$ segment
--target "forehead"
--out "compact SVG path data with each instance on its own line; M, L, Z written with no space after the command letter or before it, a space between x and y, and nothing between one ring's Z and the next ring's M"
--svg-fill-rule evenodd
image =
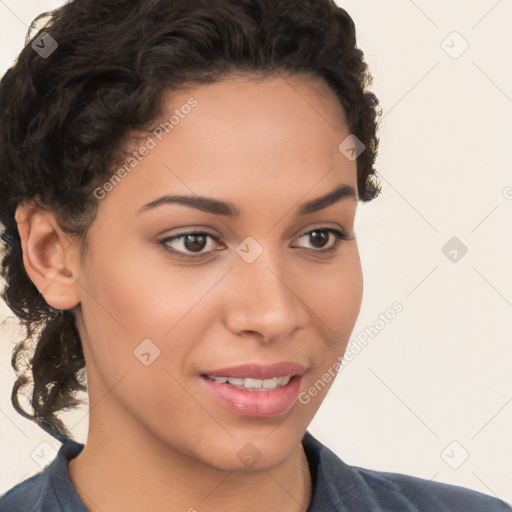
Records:
M193 84L165 94L163 112L150 131L141 135L130 149L137 153L145 152L143 157L131 162L135 164L109 195L113 199L122 194L134 208L154 199L156 193L182 193L235 198L254 197L257 193L270 198L269 190L290 190L290 196L302 197L311 188L325 178L329 181L316 190L315 197L341 183L356 184L356 164L347 160L339 151L338 146L349 134L344 111L335 95L323 80L309 76L282 75L262 78L244 76L231 78L209 84ZM151 150L142 151L145 145Z
M284 129L284 134L301 129L314 137L314 132L326 134L330 131L342 131L347 129L344 109L335 94L323 79L314 75L306 74L281 74L268 76L256 75L230 75L218 82L207 84L189 84L176 91L170 91L164 94L165 111L160 119L165 121L192 96L198 101L198 108L194 109L195 115L189 125L201 128L195 123L216 125L215 133L222 133L226 136L246 135L251 129L257 135L261 129L264 134L278 133ZM306 125L294 123L301 119ZM226 130L222 130L221 122L226 125ZM239 130L229 132L230 128L239 128Z

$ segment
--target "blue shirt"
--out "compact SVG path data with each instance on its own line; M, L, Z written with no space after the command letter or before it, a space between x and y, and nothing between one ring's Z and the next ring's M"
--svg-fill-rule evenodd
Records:
M512 508L500 500L475 491L452 485L440 483L401 474L371 470L345 464L339 457L313 437L310 433L306 432L302 441L310 468L313 487L312 500L307 512L506 512L512 512ZM84 445L68 440L61 447L54 461L42 471L15 486L0 498L0 512L89 512L80 499L70 479L67 465L69 461L80 453Z

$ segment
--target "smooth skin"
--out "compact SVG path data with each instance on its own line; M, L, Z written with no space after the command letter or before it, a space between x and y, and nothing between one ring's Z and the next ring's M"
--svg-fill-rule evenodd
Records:
M38 209L32 202L19 206L16 213L27 273L51 306L74 311L85 354L90 407L88 440L82 453L69 464L70 477L81 499L92 512L143 511L166 512L305 511L311 501L312 481L301 440L333 381L325 385L306 405L298 401L286 413L272 418L245 417L227 410L214 399L203 384L202 371L252 362L264 364L282 361L298 362L307 368L300 391L310 389L344 352L361 307L363 280L354 227L358 196L341 200L315 213L298 216L299 205L325 195L341 184L350 185L357 194L356 167L337 147L350 134L342 106L324 81L309 75L276 75L264 78L245 75L227 77L219 83L194 85L167 94L164 120L193 96L198 103L99 203L98 213L88 233L88 249L82 265L76 242L61 231L52 212ZM139 212L142 206L166 194L205 196L234 203L241 211L239 218L209 213L180 204L166 204ZM161 354L147 367L133 353L144 339L151 339ZM323 240L306 233L319 228L345 230L352 236L330 253L321 252L335 245L336 237L332 233ZM264 249L262 254L249 264L235 250L250 236ZM250 442L260 451L257 463L246 467L236 454ZM183 238L161 243L163 239L196 230L213 235L187 244Z

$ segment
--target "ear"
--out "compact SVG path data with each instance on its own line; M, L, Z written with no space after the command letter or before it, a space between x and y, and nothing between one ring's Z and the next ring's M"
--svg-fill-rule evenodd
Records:
M40 208L34 201L20 204L16 209L15 216L21 241L23 256L23 262L28 276L41 293L48 304L54 308L61 310L74 308L80 302L75 278L78 268L77 252L71 239L63 232L58 224L54 213Z

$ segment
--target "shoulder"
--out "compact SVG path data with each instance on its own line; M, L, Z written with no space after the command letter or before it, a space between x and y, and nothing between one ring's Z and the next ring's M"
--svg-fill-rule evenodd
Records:
M356 467L351 467L352 472L356 472L377 497L380 505L389 500L400 498L409 502L419 511L456 512L512 512L511 508L503 501L479 492L456 485L443 483L403 474L379 471Z
M0 496L0 512L5 512L10 511L14 512L23 510L29 512L38 509L33 507L37 504L38 498L44 493L43 489L45 485L44 471L43 471L20 483L5 493L4 495Z
M77 497L70 481L67 466L68 461L82 451L83 445L70 440L61 446L55 459L43 470L13 487L0 497L0 512L57 512L63 510L79 510L78 508L68 507L68 505L76 504Z
M512 512L512 508L499 499L462 487L402 474L368 469L346 464L334 453L313 437L310 433L306 432L302 442L308 459L314 484L314 491L311 508L307 511L315 512L323 510L356 510L360 512L381 512L385 511L406 512Z

